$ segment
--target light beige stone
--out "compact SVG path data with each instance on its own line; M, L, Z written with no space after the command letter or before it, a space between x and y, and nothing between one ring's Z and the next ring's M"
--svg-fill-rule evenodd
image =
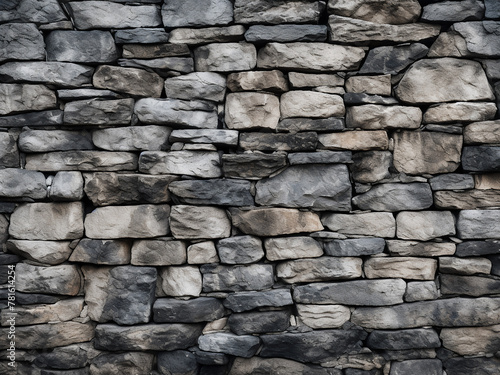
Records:
M396 222L392 213L378 212L376 213L344 214L327 214L322 218L322 222L329 230L336 232L349 235L358 235L391 238L395 236L396 230Z
M298 90L285 93L280 97L280 109L282 118L297 117L311 117L316 118L339 117L343 117L345 113L345 109L343 99L338 95L334 95L310 91L305 91Z
M0 115L5 115L13 112L45 110L45 109L56 108L57 100L54 92L43 85L8 83L0 83Z
M69 241L38 241L20 240L10 239L7 243L7 249L12 253L17 254L34 261L51 265L56 265L62 263L68 259L73 251Z
M490 273L492 266L490 259L478 257L468 258L446 257L439 257L439 271L443 273L449 273L461 275L488 274Z
M188 175L203 178L216 178L221 176L222 172L220 166L220 157L218 152L206 151L187 151L173 151L169 152L157 151L145 151L141 153L139 161L139 171L143 173L154 174L154 175L161 174Z
M402 239L426 241L436 238L446 236L455 235L455 219L453 215L450 211L425 211L417 212L405 211L398 214L396 218L397 233L397 237Z
M229 74L227 80L227 86L232 92L245 91L268 91L279 92L288 91L288 81L282 72L278 70L274 70L270 71L254 71L234 73Z
M168 221L170 210L169 205L139 205L135 206L110 206L97 208L85 217L85 232L87 237L99 239L130 238L146 238L151 237L164 236L169 233L169 225Z
M397 106L387 106L371 104L349 107L347 111L346 120L346 127L368 129L373 130L391 128L409 128L414 129L419 128L422 120L422 112L419 107Z
M311 328L315 329L336 328L341 327L344 323L350 319L350 310L348 307L340 305L317 305L297 304L298 316L303 323Z
M162 279L162 288L166 295L176 297L189 296L198 297L202 290L202 275L198 267L194 266L184 266L180 267L166 267L161 270L160 275Z
M170 216L170 223L172 234L176 239L213 239L229 237L231 232L231 224L228 218L225 210L216 207L204 206L174 205L172 208Z
M10 219L9 234L13 237L18 239L33 240L59 240L76 239L83 236L83 207L81 202L74 202L70 203L27 203L19 205L11 215Z
M427 258L405 257L377 257L368 259L364 263L364 271L367 278L400 278L414 280L433 280L434 278L437 267L437 260Z
M346 91L354 93L363 93L375 95L390 96L392 87L391 84L391 75L387 74L386 75L370 76L353 76L347 79L345 83Z
M451 31L441 33L431 46L427 55L429 57L435 58L436 57L460 57L468 55L467 43L461 35L455 31L451 30Z
M316 74L293 72L289 72L288 76L291 86L295 88L318 87L320 86L325 87L333 87L344 86L344 78L343 78L336 74Z
M500 195L498 191L494 190L480 190L470 189L472 190L458 191L438 191L434 193L434 202L437 207L448 209L454 209L469 210L500 207Z
M18 263L16 267L16 289L21 292L30 293L37 293L56 294L74 296L79 293L81 285L81 277L77 266L68 264L48 267L35 266L24 263Z
M310 237L280 237L278 238L269 238L264 241L264 245L266 252L266 258L271 261L288 259L311 258L323 256L323 249L319 242Z
M484 143L489 143L493 144L498 143L500 144L500 120L496 120L494 121L488 121L473 123L468 125L464 127L463 135L465 144Z
M397 170L409 174L422 174L426 173L433 174L454 172L460 164L462 144L462 136L451 134L432 132L415 132L404 131L394 134L395 145L394 148L394 165Z
M325 281L329 280L350 279L361 277L362 273L362 259L354 257L321 257L312 259L301 259L279 263L276 269L277 276L285 282L291 284L295 283Z
M494 326L480 327L472 327L446 328L442 329L440 335L444 347L462 356L482 356L496 354L500 345L500 325L492 325Z
M428 257L441 256L450 256L455 254L456 246L454 243L422 242L414 241L392 240L387 240L386 243L390 254L401 256L424 256Z
M328 13L342 16L360 19L377 23L386 24L402 24L415 22L420 17L421 7L417 0L336 0L328 2Z
M215 245L213 241L205 241L190 245L187 249L187 260L188 264L199 264L218 263L219 259Z
M423 117L424 123L435 123L458 122L487 121L494 118L497 110L495 103L481 102L467 103L469 102L458 102L454 103L449 103L434 105L432 106L425 112Z
M491 189L500 190L500 173L493 173L489 174L480 174L474 175L475 187L477 189L482 190L486 190Z
M413 281L407 283L407 287L406 292L403 299L407 302L412 302L428 300L434 300L439 298L440 294L434 281Z
M259 128L276 129L280 116L280 105L278 97L271 94L248 92L242 93L232 93L227 96L225 108L225 121L229 129L251 129Z
M257 59L257 54L255 46L253 44L241 42L243 43L212 43L199 47L194 50L194 57L196 71L203 71L226 72L251 70L256 67Z
M354 151L369 150L387 150L389 146L389 141L386 131L375 130L373 131L348 131L339 133L319 134L318 139L321 148L336 150L350 150Z

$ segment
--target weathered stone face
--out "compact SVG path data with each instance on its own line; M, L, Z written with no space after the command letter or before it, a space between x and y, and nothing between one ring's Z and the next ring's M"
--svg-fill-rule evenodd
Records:
M85 238L80 241L71 254L70 261L75 262L81 262L97 264L114 265L128 264L130 261L130 243L126 240L96 240Z
M194 266L185 266L173 267L164 267L160 274L162 281L162 288L164 293L168 296L178 297L189 296L195 297L199 296L202 290L202 275L198 267Z
M288 283L324 281L328 280L343 279L353 279L361 276L361 259L353 257L344 257L340 258L326 257L311 259L301 259L293 261L287 261L278 264L276 271L277 277Z
M433 280L437 269L437 261L433 259L410 257L398 257L394 258L390 257L373 257L364 262L364 271L367 278L382 278L395 277L416 280Z
M81 278L77 266L68 264L49 267L34 266L26 263L19 263L16 268L17 274L16 290L28 293L39 293L56 294L74 296L79 293L81 286Z
M194 51L195 65L197 71L225 72L232 71L241 71L253 69L257 63L257 55L255 47L251 44L245 43L214 43L199 47Z
M134 102L132 99L103 100L94 99L90 100L86 100L71 102L66 105L64 111L64 123L70 125L129 125L131 120Z
M401 212L396 216L397 230L397 237L402 239L413 240L427 241L435 238L444 236L455 235L455 220L453 214L449 211L424 211L420 212Z
M153 97L159 97L163 89L164 80L155 73L147 72L141 69L116 67L104 65L97 68L93 76L93 85L98 88L108 89L129 94L136 96Z
M180 265L186 263L186 247L184 242L173 240L169 238L159 238L152 240L140 240L134 241L131 250L131 264L141 266L159 266Z
M25 24L15 23L0 24L0 61L13 60L45 60L46 53L45 52L43 37L37 28L35 24L29 23Z
M50 265L56 265L68 260L72 252L69 241L37 241L21 240L9 239L6 245L9 252L20 255L28 259Z
M243 39L243 36L246 30L244 26L240 25L233 25L226 27L209 27L200 29L192 28L180 28L172 30L169 35L168 42L172 44L181 44L196 45L205 43L228 42L235 42Z
M221 170L219 166L220 158L218 152L204 151L187 151L172 151L168 152L158 151L145 151L140 155L139 162L139 172L156 175L161 174L186 175L203 178L216 178L221 176Z
M345 112L344 104L340 96L321 93L310 91L305 91L297 90L284 93L280 99L281 118L298 117L322 118L335 117L342 117Z
M178 27L224 25L233 21L233 8L232 3L228 0L206 0L201 4L195 0L188 0L181 3L171 0L167 0L162 7L162 12L163 22L166 27Z
M281 25L271 26L255 25L249 27L248 31L245 34L245 40L249 42L254 42L258 43L265 42L324 42L327 38L327 28L323 25Z
M393 1L380 1L354 0L356 1L340 0L328 4L328 13L348 17L384 24L401 24L415 22L419 17L421 9L419 2L415 0Z
M243 266L204 265L200 268L203 275L203 292L222 291L237 291L235 292L250 290L258 291L270 288L274 283L273 277L274 275L272 265L258 264Z
M380 237L391 238L395 236L396 228L396 222L393 215L390 213L362 213L353 215L341 214L327 214L322 217L322 223L329 229L333 231L345 234L354 235L375 236Z
M420 109L416 107L394 106L382 106L369 104L367 105L351 107L347 110L346 123L347 127L367 129L373 130L391 128L419 128L422 118L422 113Z
M228 325L231 331L239 335L273 332L281 332L286 330L290 324L290 313L287 311L270 311L266 312L251 312L236 314L232 314L228 319Z
M266 258L271 261L289 259L316 257L323 255L323 250L321 245L315 239L308 237L282 237L278 238L270 238L265 240L264 244L266 252Z
M389 140L386 131L377 130L373 131L349 131L340 133L320 134L318 138L320 148L336 150L349 150L356 151L379 150L386 150L389 146Z
M292 297L290 291L286 289L271 289L273 290L258 292L254 291L246 292L238 292L229 294L227 298L224 301L224 306L229 309L235 312L239 312L251 310L255 308L268 306L277 307L292 305L293 303Z
M217 251L221 262L228 264L243 264L252 263L258 261L264 257L264 253L261 240L259 238L251 236L237 236L219 240L217 246Z
M235 22L245 24L262 23L277 24L284 23L309 22L316 23L325 5L318 2L304 0L295 1L291 4L284 0L275 0L271 1L255 0L248 1L240 0L236 0L234 10ZM255 12L255 9L259 9L259 12Z
M188 100L197 99L221 102L224 100L226 85L226 77L220 74L209 72L195 72L183 76L168 78L165 82L165 90L168 98L172 98Z
M43 85L21 84L13 84L0 84L0 93L1 97L0 104L0 115L5 115L13 112L24 111L33 111L54 108L56 105L56 98L54 92Z
M170 223L173 236L179 239L192 239L201 238L212 239L229 237L231 225L225 211L219 208L207 206L198 206L176 205L172 207L170 218Z
M281 169L286 166L286 154L284 153L265 154L261 153L247 153L243 154L224 154L222 157L222 167L225 177L234 178L242 178L252 180L257 180L268 176Z
M239 130L257 128L262 128L275 129L278 123L280 116L279 98L269 94L244 92L246 93L233 93L228 95L226 103L225 116L225 121L229 129Z
M464 210L459 213L457 225L458 236L463 239L500 238L500 231L497 224L500 213L500 211L494 210Z

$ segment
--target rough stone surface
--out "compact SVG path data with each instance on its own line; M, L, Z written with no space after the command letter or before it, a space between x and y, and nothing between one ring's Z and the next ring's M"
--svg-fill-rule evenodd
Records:
M244 150L273 151L313 151L317 145L318 139L318 135L314 132L304 132L296 134L275 134L265 133L249 132L240 134L239 146Z
M437 207L451 209L465 209L490 208L500 207L500 198L495 190L468 190L463 192L445 191L437 192L434 194L435 204Z
M286 154L282 153L267 154L256 152L257 153L233 154L224 154L222 157L222 167L225 177L234 178L240 178L252 180L256 180L267 177L286 166Z
M462 358L450 358L445 360L444 363L447 373L454 375L464 375L471 371L475 371L475 369L481 368L485 375L491 375L495 374L500 366L500 361L496 358L493 357L489 358L484 357L474 358Z
M41 85L6 83L8 84L0 84L0 94L2 99L0 101L0 114L3 115L9 114L13 112L42 110L56 107L56 100L55 93L45 86Z
M407 43L394 46L383 46L374 48L370 50L364 63L360 70L360 73L371 73L392 74L396 74L403 70L414 62L421 58L426 56L429 49L424 44L418 43L405 44Z
M425 373L431 375L438 375L442 374L442 362L438 359L416 359L412 360L408 360L403 362L395 362L391 367L390 375L401 375L409 373Z
M340 133L322 134L318 135L319 146L326 149L339 150L365 151L370 150L386 150L389 146L389 141L386 131L375 130L373 131L349 131Z
M352 163L352 153L348 151L316 151L318 152L290 153L288 156L288 160L291 165L318 164L327 164Z
M439 268L440 272L447 274L469 275L478 274L489 274L491 270L491 261L486 258L481 258L477 257L471 258L440 257L439 262Z
M258 238L253 236L237 236L219 240L217 247L217 251L221 262L228 264L243 264L252 263L258 261L264 257L264 253L262 245L262 241Z
M274 92L279 92L288 91L288 82L282 72L278 70L274 70L270 71L255 71L235 73L229 74L227 81L227 86L232 92L245 91L257 91L262 90Z
M280 332L284 331L288 328L290 319L290 313L286 311L270 311L266 312L252 312L233 314L228 318L228 325L231 331L239 335L273 332Z
M450 211L423 211L421 212L401 212L396 216L397 233L397 237L401 239L427 241L436 238L446 236L455 235L455 219L453 215Z
M135 29L130 29L118 30L114 36L116 44L139 43L167 43L171 34L167 33L163 28L133 28Z
M413 241L391 240L387 240L387 245L389 253L398 255L399 256L440 256L453 255L456 249L456 245L452 243L439 242L441 243L433 242L421 242ZM413 213L409 212L404 212L405 215L410 214L410 219ZM444 215L445 218L449 219L449 215Z
M157 151L145 151L140 155L139 162L139 172L156 175L161 174L186 175L202 178L216 178L221 176L221 170L219 166L220 158L218 152L204 151L192 151L185 150L181 151L173 151L169 152Z
M500 326L494 325L495 326L483 327L478 327L450 328L446 328L441 331L440 337L443 341L443 346L452 351L461 355L493 354L497 350L499 343L499 336Z
M42 24L48 24L66 20L66 17L60 6L56 0L45 0L41 1L33 0L23 0L19 1L15 1L7 2L0 10L0 20L3 22L7 21L16 22L32 22Z
M164 81L160 76L155 73L147 72L141 69L116 67L107 65L102 65L97 68L93 76L93 83L94 87L116 91L136 96L153 97L159 97L162 93Z
M207 43L222 42L236 42L244 39L245 27L241 25L233 25L226 27L208 27L200 29L192 28L180 28L172 30L169 36L169 43L176 44L182 44L195 45Z
M248 359L242 358L235 358L230 374L233 375L243 375L251 373L259 374L260 373L277 373L281 372L291 374L330 375L339 375L341 374L340 370L329 368L328 369L317 366L312 366L291 360L280 358L273 358L267 359L256 356Z
M30 265L26 263L19 263L16 267L16 289L21 292L32 293L39 293L56 294L70 296L74 296L79 293L81 286L81 277L78 268L74 265L69 264L46 267Z
M94 148L91 138L91 134L87 131L55 130L37 130L25 129L19 136L18 144L21 151L30 153L35 152L65 151L74 150L90 150Z
M207 351L223 353L239 357L248 358L253 356L257 351L260 345L260 341L258 337L247 335L243 335L239 336L234 334L221 332L222 333L215 333L199 336L198 343L200 349Z
M261 307L280 307L294 304L289 290L285 289L273 289L273 290L258 292L253 291L247 292L238 292L229 294L227 298L223 302L225 307L235 312L241 312L255 309Z
M39 241L19 240L9 239L6 244L6 248L12 253L17 254L33 261L51 265L56 265L64 262L70 257L72 250L69 245L71 243L67 241Z
M314 329L337 328L341 327L350 317L350 309L347 307L339 305L311 305L297 304L298 316L301 322L307 326Z
M18 138L12 134L5 132L0 132L0 166L7 168L16 168L20 166L19 161L19 151Z
M342 117L345 112L344 104L340 96L310 91L305 91L297 90L284 93L280 99L280 109L282 118L299 117L319 118L338 117Z
M253 205L254 201L250 191L251 186L250 182L242 180L224 179L212 179L210 180L190 180L173 182L169 184L169 190L175 195L176 199L183 203L194 204L208 204L234 206L246 206Z
M91 100L87 100L71 102L66 105L64 111L64 123L70 125L129 125L132 115L134 101L131 99L104 100L93 99Z
M80 172L71 172L63 171L57 173L52 182L49 192L49 196L52 200L57 201L70 201L81 200L84 196L83 186L84 184L84 180Z
M203 275L203 292L222 291L233 291L237 292L246 291L258 291L270 288L274 282L273 278L274 274L272 265L254 264L255 265L241 266L204 265L200 268Z
M497 224L500 217L500 211L494 210L464 210L459 212L457 223L457 230L459 238L464 239L476 239L489 238L496 239L500 238L500 229Z
M186 263L186 247L184 243L180 241L176 241L169 238L159 238L152 240L135 240L131 249L131 264L139 266L159 266L180 265Z
M280 116L280 102L277 96L263 93L244 92L242 93L232 93L228 95L225 110L225 122L229 129L243 130L246 129L259 128L276 129Z
M339 0L328 4L328 13L348 17L384 24L398 24L411 23L416 21L420 15L421 7L418 1L414 0L394 1L377 1L357 0L353 1L343 0Z
M341 214L327 214L322 217L322 223L330 230L344 234L353 235L374 236L378 237L391 238L395 236L396 230L396 222L393 215L390 213L380 212L382 213L362 213L353 215Z
M273 26L255 25L249 27L248 31L245 34L245 40L248 42L255 42L259 43L264 42L324 42L327 38L327 27L323 25L281 25Z
M166 352L162 352L158 354L158 364L157 362L158 369L161 374L176 374L195 375L198 369L197 360L195 354L185 350L175 350L177 351Z
M274 0L270 2L261 0L250 0L252 1L236 0L234 11L235 22L239 23L248 24L260 23L273 24L301 22L309 22L316 23L321 13L325 5L314 1L303 0L295 1L291 4L284 0ZM254 11L259 8L259 12Z
M407 283L407 289L404 298L405 302L412 302L428 300L434 300L438 298L440 294L434 281L413 281Z
M170 215L170 224L173 236L179 239L192 239L201 238L212 239L229 237L231 225L229 220L225 211L219 208L207 206L198 206L176 205L172 207Z
M169 138L170 142L179 142L194 143L211 144L229 146L236 146L238 143L239 132L235 130L219 129L177 129L172 131Z
M479 172L496 171L500 171L500 164L499 159L500 151L500 147L492 146L467 146L463 148L462 157L462 165L464 170L468 171Z
M487 143L500 143L500 121L496 120L497 121L490 121L478 122L470 124L464 127L464 144Z
M47 195L47 187L44 175L39 172L12 168L0 169L0 197L7 198L12 198L23 197L35 199L44 199Z
M130 261L130 243L125 240L97 240L85 238L80 241L71 254L70 261L75 262L81 262L97 264L112 265L128 264Z
M215 298L200 297L195 299L184 301L168 298L157 299L153 307L154 321L158 323L193 323L209 321L213 321L224 316L224 308L221 302Z
M466 241L461 243L457 245L456 255L460 257L471 256L477 256L484 255L495 254L500 252L500 242L495 240L490 241Z
M153 367L154 355L150 353L144 353L131 352L127 353L103 353L93 360L90 369L91 373L96 375L115 374L119 373L125 375L132 375L141 371L151 371Z
M202 275L198 267L194 266L180 266L178 267L167 267L163 268L160 274L162 281L162 291L168 296L179 297L190 296L195 297L199 296L202 290Z
M422 329L412 329L396 331L389 331L375 330L370 333L367 339L367 345L372 349L395 350L404 350L426 348L437 348L441 346L438 334L432 329L420 328Z
M165 89L167 97L187 100L198 99L220 102L224 100L226 85L226 78L221 74L209 72L195 72L183 76L168 78L165 82Z
M353 257L344 257L340 258L326 257L311 259L301 259L293 261L288 261L279 263L276 269L277 276L287 283L324 281L339 279L353 279L361 276L361 267L362 263L361 259Z
M443 295L452 296L461 295L466 296L477 297L495 294L499 286L499 280L486 277L474 276L463 276L443 274L440 276L441 288L441 292Z
M380 238L360 238L358 239L336 240L324 243L325 254L331 256L354 256L375 255L383 252L386 243L384 239Z
M354 128L368 129L373 130L391 128L418 128L422 120L422 111L417 107L395 106L384 106L368 104L366 105L351 107L347 110L346 121L347 127Z
M466 174L456 174L450 173L432 177L429 182L433 191L450 190L458 190L473 189L475 186L474 181L474 177Z
M92 133L92 140L95 146L108 151L138 151L147 150L151 151L160 150L164 150L169 147L168 140L171 133L171 129L167 127L161 126L147 125L147 126L103 129L97 130Z
M38 30L35 24L29 23L24 24L18 23L8 23L0 25L0 61L13 60L45 60L46 55L44 45L43 36Z
M308 237L280 237L278 238L270 238L265 240L264 244L266 252L266 258L271 261L290 259L311 258L323 255L322 245L312 238Z
M358 152L353 155L353 162L349 167L351 173L354 181L361 183L371 183L380 181L391 176L389 169L392 165L392 153L387 151L368 151L366 152Z
M251 70L257 65L257 53L255 48L252 44L246 43L214 43L199 47L194 52L195 66L197 71L206 71L219 72L238 71Z
M367 278L375 278L398 277L405 279L418 280L433 280L437 269L437 262L435 259L431 259L411 257L381 257L379 258L373 257L364 262L364 271Z
M166 0L162 7L162 14L163 22L166 27L180 27L222 25L228 24L233 21L233 4L228 0L212 0L204 1L202 7L200 7L201 4L195 0L189 0L179 3L172 0Z
M455 103L450 103L434 105L429 108L424 114L424 123L438 123L461 122L484 121L493 119L497 110L495 103L477 102L478 103L459 102Z

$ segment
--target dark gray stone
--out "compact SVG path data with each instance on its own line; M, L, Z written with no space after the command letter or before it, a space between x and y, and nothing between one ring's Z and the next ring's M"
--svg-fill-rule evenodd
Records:
M442 362L438 359L416 359L400 362L392 362L391 368L390 375L400 375L415 374L438 375L442 375Z
M482 19L484 13L485 7L482 1L474 0L464 0L460 1L444 1L439 3L424 5L420 20L434 22L450 22L478 20Z
M4 214L5 213L9 213L9 214L13 212L17 206L17 204L13 202L1 202L0 200L0 213Z
M289 153L288 158L290 165L317 164L329 164L348 163L352 163L352 153L349 151L316 151L318 152L304 153Z
M254 133L240 133L240 147L245 150L272 151L315 151L318 140L317 132L306 132L294 134L278 134L253 132Z
M500 79L500 60L494 59L485 59L480 61L485 71L488 78L495 81ZM500 14L499 17L500 19Z
M18 137L14 133L6 132L0 132L0 166L7 168L18 168L20 165L20 158L17 141Z
M127 59L133 58L142 59L153 59L169 57L187 57L192 55L187 44L172 44L164 43L162 44L154 44L150 45L144 44L129 44L123 45L123 52L122 56Z
M316 210L347 211L351 211L351 197L352 193L348 170L345 165L299 165L297 166L291 166L276 176L256 182L256 190L257 190L255 199L257 204L267 206L295 207L300 208L308 207Z
M203 292L226 291L240 291L255 290L253 291L263 290L272 287L274 283L274 277L273 266L268 264L253 264L255 265L242 266L204 265L200 267L203 275Z
M480 369L480 375L496 375L500 370L500 359L493 357L488 358L484 357L470 358L457 357L459 358L451 358L443 360L444 367L448 375L468 375L472 374L476 372Z
M64 110L64 123L70 125L88 125L92 126L101 125L128 125L130 124L134 107L134 99L128 99L104 100L94 99L89 100L75 101L66 104Z
M37 130L25 129L19 136L19 148L21 151L30 153L37 152L65 151L74 150L89 150L94 149L90 132L83 130L74 131L66 130Z
M294 23L317 23L321 14L325 7L323 3L315 1L305 0L299 0L291 2L286 0L236 0L235 4L234 13L235 22L245 24L271 24Z
M222 154L222 167L225 177L234 178L243 178L251 180L259 180L268 176L286 166L286 153L280 153L268 154L260 153L246 153L242 154Z
M492 255L494 256L489 256L488 258L491 262L492 263L491 274L496 276L500 276L500 255Z
M485 0L485 6L486 10L485 15L486 18L500 18L500 5L497 1L493 0Z
M1 254L0 255L0 265L11 265L17 263L23 259L17 255L13 254L3 253ZM6 292L6 289L4 289L3 292ZM0 299L3 299L3 295L1 298Z
M453 26L453 30L459 33L464 38L466 45L466 51L469 55L487 57L497 57L500 53L500 42L498 35L500 25L500 21L491 21L487 20L485 21L465 22L455 23Z
M238 140L239 132L235 130L219 129L177 129L172 131L169 138L171 143L177 142L210 144L226 146L237 146Z
M434 132L439 132L451 134L462 134L463 132L463 127L459 125L456 126L452 125L450 125L428 124L423 127L423 130Z
M221 302L215 298L202 297L184 301L171 298L161 298L156 300L153 306L153 320L157 323L193 323L213 321L222 318L224 315L225 310Z
M288 132L311 131L323 132L342 131L345 127L344 120L341 118L330 117L332 118L313 119L309 118L290 118L282 119L278 124L276 129L280 132Z
M81 368L79 369L75 369L62 371L47 369L43 369L40 371L40 375L63 375L61 374L68 375L88 375L89 373L87 368Z
M389 170L392 165L393 159L393 154L389 151L367 151L365 152L358 152L353 155L353 162L349 167L354 181L361 183L373 183L390 177L391 175Z
M9 23L0 25L0 62L8 60L45 60L45 52L43 36L38 30L37 25L30 23Z
M391 97L386 97L378 95L371 95L364 93L356 93L348 92L343 95L345 105L353 105L374 104L387 105L400 104L395 98Z
M170 71L178 72L186 74L194 71L194 60L189 57L165 57L150 60L142 59L118 59L118 65L125 67L133 67L142 69L153 70L158 74L163 76L167 76L171 74Z
M260 307L279 307L291 305L294 303L289 289L276 289L274 290L259 292L252 291L246 292L240 292L229 294L223 303L225 307L235 312L239 312L251 310Z
M163 24L167 27L194 27L218 25L226 25L233 21L233 3L229 0L204 0L202 4L197 0L187 0L180 2L173 0L166 0L162 8Z
M78 243L69 260L73 262L81 262L97 264L105 264L109 265L128 264L130 261L130 248L131 246L129 241L119 240L103 240L84 238Z
M496 254L500 254L500 241L494 240L488 241L468 241L457 244L457 249L455 255L459 257L478 256Z
M352 200L353 204L363 210L386 211L393 212L407 210L419 210L426 209L432 206L433 202L432 191L427 183L411 183L407 184L393 183L387 183L374 186L366 193L356 196Z
M109 31L101 31L97 30L87 31L59 30L54 30L46 38L47 61L53 61L91 63L111 63L116 61L118 55L113 37Z
M420 43L414 43L410 44L407 43L394 46L387 46L377 47L370 50L364 63L360 70L361 73L397 74L416 61L426 56L429 48Z
M351 368L346 368L345 371L345 375L381 375L382 373L377 369L366 370Z
M414 349L435 348L439 348L441 344L439 337L436 331L432 329L420 328L422 329L414 329L391 331L376 330L371 332L368 337L366 342L368 347L371 349L392 350L405 350Z
M256 353L260 345L259 337L247 335L238 336L231 333L219 332L221 333L216 333L206 334L199 337L198 342L199 347L201 350L213 352L223 353L239 357L250 358Z
M260 43L265 42L322 42L327 40L327 27L324 25L290 25L284 25L268 26L260 25L250 26L245 35L246 42Z
M464 170L469 171L475 172L492 171L500 171L500 147L494 146L467 146L463 148L462 159L462 166Z
M280 332L284 331L290 326L290 313L286 311L269 311L265 312L260 312L238 313L229 315L228 323L230 330L238 335L261 333Z
M485 238L500 239L500 228L498 225L500 218L500 210L463 210L459 212L457 224L457 230L460 239L481 239Z
M263 358L256 356L249 359L237 358L233 362L230 373L232 375L240 375L257 374L262 375L267 374L314 375L341 375L343 374L342 370L329 367L327 368L323 368L317 365L310 365L291 360L280 358ZM365 374L355 374L358 375L367 375Z
M361 347L361 340L366 339L366 332L357 328L353 328L348 330L323 330L304 333L287 333L271 335L264 335L260 336L263 343L262 349L260 353L260 357L274 357L287 358L302 362L322 363L334 357L354 351Z
M62 125L63 121L63 111L55 109L54 110L31 112L21 114L6 116L0 116L0 127L13 128L28 126L32 127L45 126L53 126Z
M257 237L247 235L243 236L238 236L221 239L217 244L217 250L221 263L232 264L244 264L256 262L264 257L264 253L262 243L262 241Z
M154 239L137 240L133 243L131 251L131 262L133 265L146 266L160 266L181 265L186 263L186 246L184 242L174 240L168 237L158 237Z
M164 43L168 42L169 34L162 28L137 28L133 29L117 30L114 36L116 44L121 44L134 43L145 44Z
M44 351L37 353L33 361L34 365L40 368L67 369L86 367L97 353L93 348L92 343L83 343L81 344L75 344L59 348L55 348L51 351Z
M340 304L362 306L379 306L399 304L403 302L403 296L405 292L406 284L402 279L386 279L384 280L358 280L333 283L317 283L297 286L294 290L294 300L299 303L312 304Z
M382 238L360 238L358 239L335 240L330 242L326 242L324 246L325 254L332 256L362 256L378 254L383 252L385 247L385 240Z
M196 375L198 372L198 366L197 359L195 355L189 351L183 350L175 350L177 351L166 352L162 352L158 353L157 362L158 370L160 374L165 375Z
M473 189L475 185L473 176L466 174L460 174L450 173L432 177L429 181L432 190L452 190Z
M497 294L500 287L500 280L476 276L465 276L446 274L440 274L441 288L441 293L444 295L456 295L476 297L493 294Z
M65 101L88 99L96 98L109 99L117 99L122 98L122 95L114 92L110 90L106 90L89 88L83 88L79 89L67 89L57 90L58 98Z
M98 375L132 375L144 372L150 374L153 367L154 356L152 353L131 352L127 353L102 353L92 360L89 373L85 367L85 375L89 374Z
M59 295L55 295L37 294L38 293L31 294L16 292L16 302L21 305L44 304L53 304L65 298L65 297Z
M171 351L179 349L185 349L196 344L198 338L202 332L203 325L199 324L154 324L138 325L130 327L124 327L113 324L98 324L95 329L94 347L99 350L116 351L131 351L152 350L159 351L163 350L167 351Z
M195 350L194 352L196 359L197 363L201 365L224 365L228 363L229 362L229 358L226 354L222 353L216 353L206 352L199 350Z
M177 177L168 175L121 174L108 172L103 173L84 174L85 182L84 190L87 196L95 206L101 206L115 204L152 203L162 203L170 201L170 195L168 189L170 183L178 178Z
M211 179L207 180L188 180L172 182L169 186L169 191L175 195L174 200L181 203L194 204L225 205L226 206L250 206L254 205L254 200L250 192L251 185L249 181L229 179Z
M67 19L57 0L6 0L0 6L0 22L21 22L19 23L31 22L39 24L46 24L59 22Z

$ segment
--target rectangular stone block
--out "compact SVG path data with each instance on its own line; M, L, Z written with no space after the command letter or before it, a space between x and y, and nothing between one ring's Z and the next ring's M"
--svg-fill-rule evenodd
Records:
M378 150L386 150L389 146L389 140L386 131L378 130L372 131L348 131L339 133L321 134L318 136L319 148L335 150L350 150L355 151Z
M151 240L135 240L131 249L131 264L139 266L159 266L180 265L185 263L187 258L186 253L186 246L184 242L172 240L171 238L159 238Z
M410 257L372 257L364 262L364 271L367 278L399 278L415 280L433 280L437 269L437 261L434 259Z
M78 294L82 286L79 270L77 266L68 264L48 267L39 266L35 266L25 263L18 263L16 267L16 289L21 292L28 293L56 294L68 296L74 296Z
M457 224L457 229L459 238L464 239L484 239L482 238L500 239L500 227L498 224L500 221L500 210L462 210L459 214Z
M375 213L345 214L327 214L323 216L322 223L330 230L344 234L351 235L376 236L377 237L391 238L395 236L396 228L396 222L392 213Z
M201 271L203 275L203 292L231 291L235 292L248 291L259 291L271 288L274 283L274 273L272 265L268 264L254 264L246 266L238 265L233 266L215 265L205 265L201 266Z
M224 209L208 206L200 206L174 205L170 215L170 223L173 236L178 239L212 239L229 237L231 232L231 224Z
M70 125L87 125L91 126L102 125L130 125L134 105L134 99L128 99L104 100L94 99L86 100L70 102L65 105L64 112L64 123Z
M343 279L351 279L361 277L362 273L362 259L353 257L322 257L311 259L301 259L279 263L276 270L278 279L280 278L285 282L290 284L294 283L309 282Z
M193 176L203 178L216 178L221 177L222 172L220 166L220 158L218 152L204 151L189 151L172 151L168 152L156 151L145 151L141 153L139 160L139 171L143 173L155 174L168 174Z

